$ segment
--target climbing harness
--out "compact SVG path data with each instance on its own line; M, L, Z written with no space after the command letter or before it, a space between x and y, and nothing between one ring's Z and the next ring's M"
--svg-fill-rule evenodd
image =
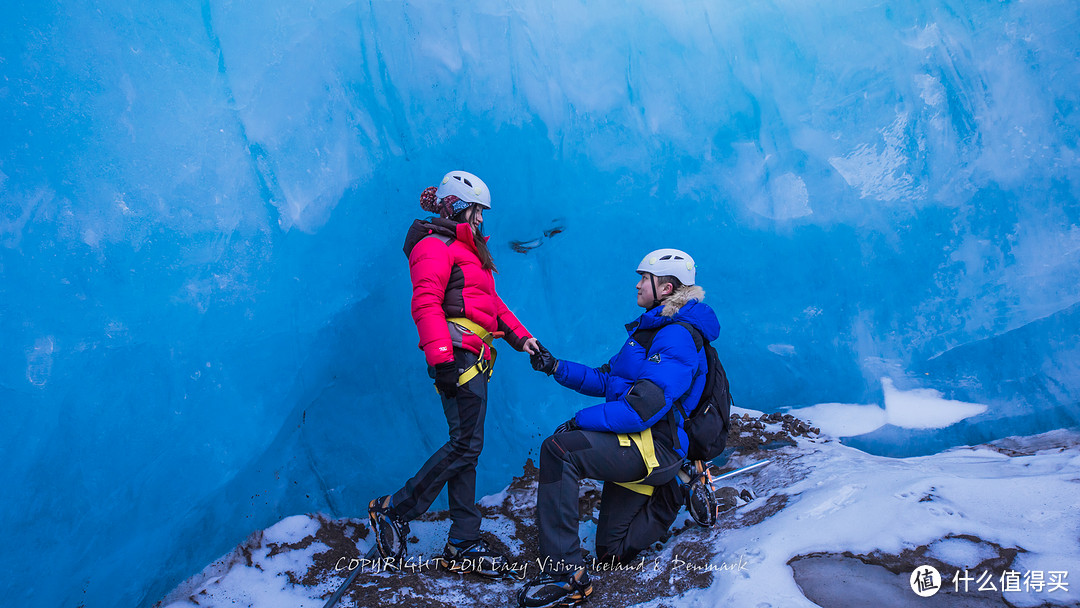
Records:
M495 337L502 337L503 332L490 332L474 322L464 317L458 318L448 318L447 321L456 325L461 329L477 336L482 340L483 344L476 363L460 374L457 382L458 386L464 385L479 374L486 373L489 381L492 373L497 354L496 350L492 345ZM491 353L490 360L485 356L488 349Z
M621 447L628 447L633 444L637 446L646 467L646 476L634 482L616 482L617 484L640 494L651 496L655 490L654 486L643 483L659 465L655 452L655 448L651 428L647 428L641 432L628 434L617 434Z

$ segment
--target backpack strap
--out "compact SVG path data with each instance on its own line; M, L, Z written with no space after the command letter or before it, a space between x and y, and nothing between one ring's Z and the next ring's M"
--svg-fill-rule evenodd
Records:
M700 373L696 370L686 393L673 403L674 407L672 409L678 408L678 411L684 421L689 419L688 413L683 406L684 399L688 397ZM700 353L704 345L703 338L698 330L690 324L685 322L676 322L689 331L695 343L695 350ZM678 435L677 424L674 418L674 413L671 412L671 423L675 439L676 446L681 448L681 442Z
M682 449L681 442L679 437L677 420L674 419L676 407L683 420L688 420L688 415L682 404L683 400L688 396L699 374L695 372L687 392L678 399L673 402L673 407L669 412L669 421L672 431L675 449ZM634 339L645 348L646 355L648 355L655 337L659 330L666 326L638 330L633 333ZM678 321L673 324L680 325L687 329L693 338L696 352L700 352L704 344L702 335L693 325L682 321Z
M415 219L408 229L403 247L403 251L406 257L410 256L413 249L420 241L428 237L433 236L440 238L447 245L451 244L456 238L453 233L448 227L434 223L435 220L428 221L419 219Z
M653 342L658 331L668 326L666 326L656 328L642 329L636 330L633 334L634 339L645 348L646 352L650 351ZM695 350L700 352L704 343L703 338L699 331L692 324L682 321L674 322L675 325L680 325L687 329L693 338L695 345Z
M690 332L695 344L695 350L700 352L703 347L704 341L703 337L698 329L689 323L682 321L676 322L676 324L683 326Z
M695 327L688 323L682 321L675 323L687 329L693 338L695 345L695 350L700 353L703 347L703 339L700 333ZM695 370L690 386L682 397L673 404L679 408L679 412L685 420L689 418L688 414L682 404L684 399L688 396L690 391L693 387L694 382L700 374Z

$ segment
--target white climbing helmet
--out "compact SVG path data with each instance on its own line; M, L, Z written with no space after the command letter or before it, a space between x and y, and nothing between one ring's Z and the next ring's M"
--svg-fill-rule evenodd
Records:
M665 276L674 276L684 285L694 285L696 277L696 264L689 254L677 249L658 249L646 255L637 267L637 273L648 272L658 277Z
M486 209L490 209L490 193L485 183L478 177L470 173L462 171L451 171L444 176L436 191L436 198L441 199L450 195L457 196L460 200L478 204Z

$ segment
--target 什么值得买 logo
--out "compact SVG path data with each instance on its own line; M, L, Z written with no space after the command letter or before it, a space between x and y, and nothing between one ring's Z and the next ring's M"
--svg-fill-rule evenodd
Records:
M930 597L936 594L941 588L941 578L940 573L933 567L928 565L924 565L916 568L911 575L909 581L912 590L921 597Z

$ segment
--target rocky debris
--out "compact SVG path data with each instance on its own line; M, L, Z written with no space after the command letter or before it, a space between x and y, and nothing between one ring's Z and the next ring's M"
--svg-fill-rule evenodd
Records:
M786 445L796 445L795 437L811 438L820 435L820 430L789 414L774 413L770 414L762 414L756 417L746 414L732 413L727 446L743 451L780 447Z
M1080 435L1065 429L1060 429L1036 435L1019 438L1015 437L1002 438L980 446L993 450L1010 457L1018 457L1029 456L1046 451L1061 452L1077 445L1080 440Z
M722 563L722 557L715 554L716 537L731 529L754 525L782 510L787 502L787 495L773 493L777 488L754 481L755 475L733 479L737 486L719 488L718 497L726 513L712 530L701 528L684 514L650 552L645 552L633 563L615 567L600 565L596 574L597 586L590 603L597 605L632 605L648 601L665 605L662 598L674 598L692 589L711 586L716 571L695 565ZM400 600L423 600L427 605L442 606L434 597L445 598L448 585L457 586L469 599L469 605L481 607L512 605L514 594L521 583L511 580L492 581L430 569L378 575L365 586L358 583L345 597L355 606L385 605L389 593ZM485 532L487 541L506 554L511 562L527 565L526 577L537 576L540 557L535 526L535 498L538 470L534 462L528 459L521 475L514 478L496 503L485 502L481 507L485 519L509 523L513 538L504 538ZM788 414L772 414L757 416L732 414L728 445L732 449L731 456L751 461L767 458L767 450L796 444L799 437L814 438L819 430ZM319 576L342 580L347 572L333 573L331 556L340 556L342 543L348 536L342 532L327 535L338 541L327 555L319 557L301 580L307 585ZM585 525L597 522L602 485L586 479L580 493L580 522ZM759 496L767 496L765 502L745 513L733 515L735 509L755 500ZM447 518L445 511L423 515L418 521L440 521ZM585 546L586 560L592 560L591 546Z
M596 590L589 603L600 606L625 606L646 602L658 606L675 606L677 597L693 589L710 587L717 572L738 568L717 554L717 539L726 531L756 524L783 509L788 497L778 491L790 476L782 474L760 476L757 472L733 479L734 486L719 489L718 496L723 512L715 528L700 528L684 511L666 536L628 565L595 564ZM408 543L412 564L397 572L367 564L343 597L339 606L425 605L437 608L453 606L500 607L516 604L515 596L521 582L510 578L494 580L442 571L434 562L435 555L419 555L425 546L430 552L439 542L429 538L434 530L444 527L449 514L442 511L427 513L414 521ZM298 571L288 570L282 573L290 586L320 588L322 600L328 598L360 562L362 549L371 534L366 519L331 519L318 513L308 516L318 523L317 531L293 543L267 542L259 531L234 551L234 563L262 570L261 561L295 552L314 551L310 558L297 561ZM493 548L504 553L510 562L525 566L524 575L530 578L540 574L535 512L538 470L531 458L501 494L483 499L480 508L485 520L483 536ZM789 415L735 416L731 418L728 461L747 463L772 457L767 453L774 448L796 445L798 437L813 437L818 431ZM584 480L580 492L580 522L584 530L596 525L602 488L600 481ZM203 587L202 598L187 598L196 605L212 605ZM591 562L591 543L585 543L586 561Z

